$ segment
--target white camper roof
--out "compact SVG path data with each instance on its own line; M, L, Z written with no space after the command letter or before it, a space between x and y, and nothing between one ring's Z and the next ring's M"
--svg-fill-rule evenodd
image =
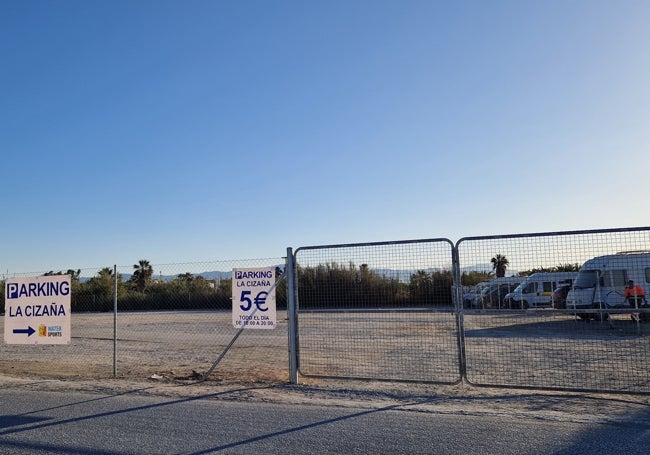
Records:
M637 251L630 251L620 252L615 254L599 256L586 261L581 268L586 270L604 268L614 268L626 266L633 264L641 266L650 266L650 250L639 250Z

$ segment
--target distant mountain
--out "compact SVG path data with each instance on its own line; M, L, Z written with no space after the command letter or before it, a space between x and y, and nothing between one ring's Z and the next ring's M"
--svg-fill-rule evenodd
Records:
M377 269L371 269L375 274L388 278L396 279L401 282L406 283L410 282L411 276L421 270L423 270L428 273L432 273L444 271L449 271L446 269L435 268L419 269L398 269L381 268ZM194 277L200 276L207 280L213 280L218 282L222 280L230 280L232 277L232 271L204 271L206 272L193 273ZM477 272L492 272L492 264L478 264L461 268L461 273L474 271ZM178 278L178 274L166 275L158 274L154 274L153 278L162 281L166 283ZM128 281L133 275L124 273L121 275L123 282ZM517 271L508 269L507 276L514 276L519 275ZM82 282L88 281L90 278L80 277ZM279 266L284 269L284 264Z
M196 273L191 274L195 277L200 276L207 280L212 280L219 281L227 279L231 279L232 273L231 271L208 271L204 272ZM169 282L177 279L179 274L171 275L158 275L154 274L153 278L165 282ZM127 280L130 279L131 275L122 274L123 280Z
M213 280L217 281L226 280L230 280L232 276L232 271L203 271L205 272L192 273L193 277L197 277L200 276L207 280ZM165 282L169 282L177 279L179 275L183 275L184 273L166 275L154 273L152 277L155 280L159 280ZM132 274L126 273L121 273L122 282L125 282L131 279ZM88 281L93 277L80 277L80 282L86 282ZM277 266L284 270L284 264L282 264Z
M407 283L411 281L411 277L419 271L423 270L427 273L432 273L445 271L445 269L435 268L429 268L425 269L405 269L373 269L373 272L380 276L392 279L396 279L400 282Z
M461 273L468 272L482 272L486 273L494 271L492 263L484 263L482 264L476 264L468 266L462 267L461 268Z

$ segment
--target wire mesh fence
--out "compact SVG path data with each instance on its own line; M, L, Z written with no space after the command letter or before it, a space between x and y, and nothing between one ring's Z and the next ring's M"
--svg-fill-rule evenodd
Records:
M0 353L0 373L15 374L31 377L76 377L91 378L116 376L121 377L199 379L211 366L237 332L231 317L231 272L233 268L277 267L281 272L284 268L284 258L153 265L144 260L133 266L15 274L11 277L22 277L61 273L72 276L71 319L71 342L65 346L4 344ZM280 285L276 289L278 315L276 328L272 330L246 330L212 373L211 378L225 377L247 381L266 380L287 382L287 361L286 286ZM4 317L1 328L4 333Z
M404 309L378 311L360 310L301 311L299 321L300 373L305 376L431 382L452 384L460 381L457 335L454 313L450 311L427 309Z
M411 242L393 242L301 248L296 251L299 321L298 334L300 374L307 376L321 376L454 383L460 381L457 328L451 293L452 244L445 238Z
M0 350L0 374L47 378L144 377L199 379L227 351L210 378L249 381L293 382L296 360L302 376L429 382L451 384L464 380L474 385L611 392L650 393L650 308L641 294L650 293L650 227L639 228L463 238L455 245L446 239L303 247L295 251L295 266L288 269L292 290L283 281L276 286L277 322L275 330L245 330L238 339L239 328L233 327L232 268L275 268L277 277L285 268L285 258L156 265L143 261L133 266L17 274L4 278L64 274L71 276L71 342L65 345L25 345L5 343ZM5 331L5 318L0 318L0 329Z
M650 328L642 323L639 328L630 319L625 310L615 314L609 313L611 320L586 322L567 310L514 310L471 312L464 317L464 329L468 382L477 385L519 387L547 389L586 390L628 392L650 392L650 372L648 368L648 355Z
M627 282L631 278L650 292L650 230L646 228L467 238L457 242L462 284L466 291L463 297L463 344L466 362L466 380L473 384L521 387L613 391L650 392L648 357L650 350L650 328L640 320L650 309L632 307L624 297ZM498 281L491 275L500 260L505 280L519 278L519 288L499 291ZM476 290L477 281L484 283Z

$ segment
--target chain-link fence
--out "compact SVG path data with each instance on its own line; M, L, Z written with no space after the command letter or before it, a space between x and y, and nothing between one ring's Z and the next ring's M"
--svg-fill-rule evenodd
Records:
M33 377L111 377L114 373L117 377L202 378L238 332L233 326L231 315L231 273L233 268L277 267L278 272L284 271L285 261L282 257L265 259L158 265L144 261L132 266L16 274L6 278L36 276L46 274L66 274L72 277L71 308L71 342L66 345L41 345L3 344L0 354L0 373ZM280 282L276 289L277 324L274 330L245 330L211 374L211 378L225 377L247 381L265 380L287 382L287 357L286 286ZM4 317L1 328L4 333Z

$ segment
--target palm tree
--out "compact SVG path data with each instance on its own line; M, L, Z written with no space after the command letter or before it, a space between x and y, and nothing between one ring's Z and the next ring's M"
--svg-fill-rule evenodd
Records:
M76 271L72 269L68 269L66 273L66 275L70 275L71 276L71 280L74 281L78 282L80 278L80 273L81 273L80 269L77 269Z
M147 260L140 260L137 264L133 265L134 271L130 281L134 282L137 289L142 292L150 282L153 275L153 268Z
M98 277L104 279L112 279L114 271L113 269L108 267L105 267L98 271Z
M412 302L416 304L423 304L428 303L432 300L433 294L433 275L423 270L418 270L416 273L411 275L409 286L410 294Z
M187 273L177 275L178 280L181 282L189 284L190 283L194 280L194 277L192 273L188 272L185 272Z
M508 259L504 255L498 254L490 260L492 264L493 269L496 273L496 278L500 278L505 276L506 270L509 263Z
M71 277L71 281L76 282L78 282L80 278L80 268L76 271L72 269L68 269L65 273L61 271L56 272L52 271L52 270L43 274L43 276L51 276L70 275Z

